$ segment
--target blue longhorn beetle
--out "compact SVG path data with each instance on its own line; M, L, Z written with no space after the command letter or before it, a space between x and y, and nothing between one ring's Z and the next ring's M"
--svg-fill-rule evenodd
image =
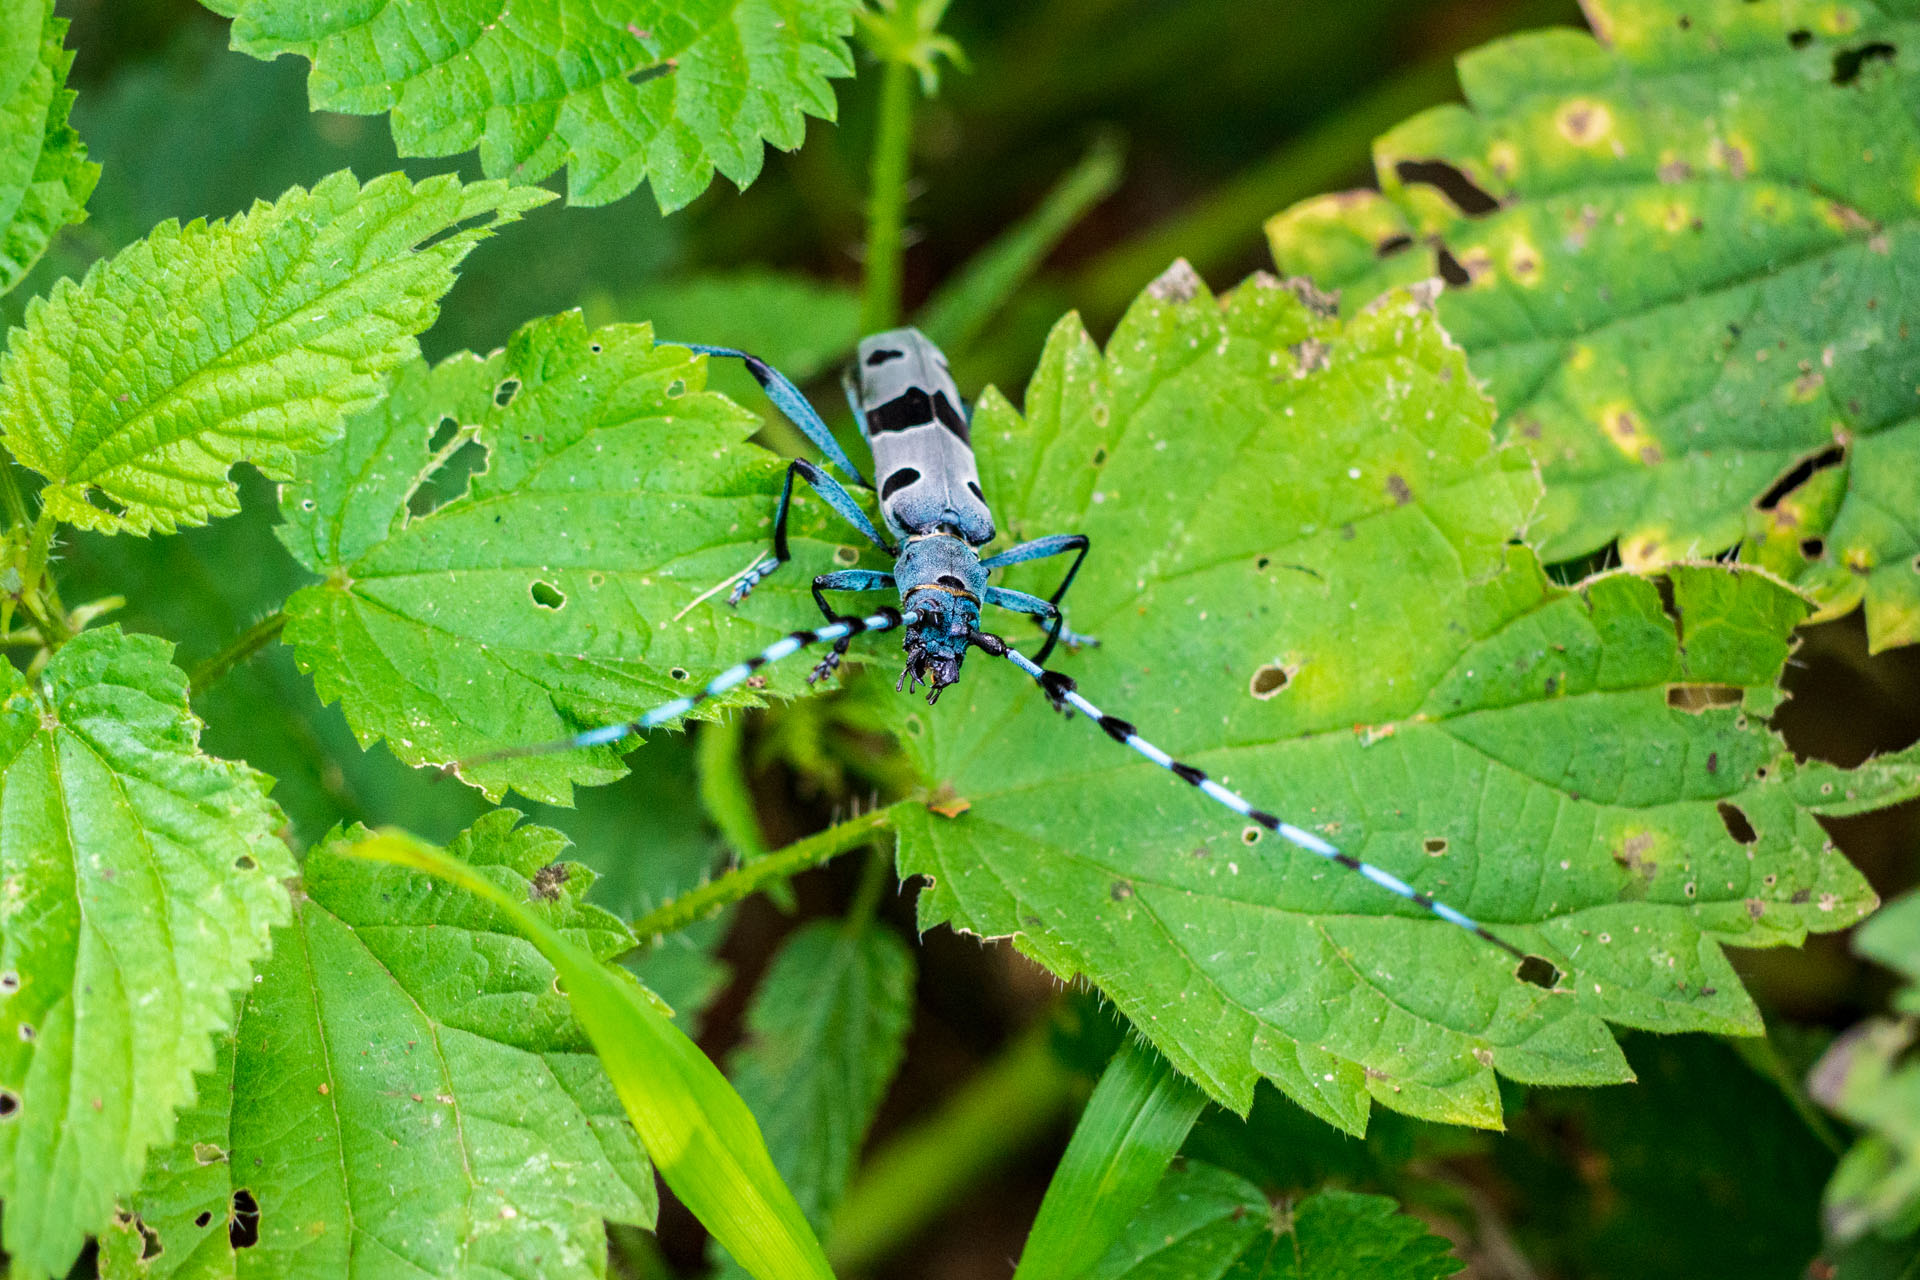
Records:
M1517 976L1536 985L1553 986L1561 975L1547 960L1529 955L1467 916L1395 876L1266 811L1141 737L1130 722L1102 711L1079 693L1072 678L1042 665L1058 643L1094 643L1067 628L1060 604L1091 547L1086 534L1039 537L982 560L978 551L995 537L995 523L980 486L970 436L970 419L941 351L915 328L901 328L863 338L845 381L847 397L874 455L881 515L897 543L883 538L852 493L806 458L791 460L776 512L772 560L751 566L734 585L728 601L735 605L790 558L787 527L796 477L804 481L845 520L895 561L892 573L854 568L815 576L811 589L827 625L794 632L715 676L698 692L673 700L635 719L544 745L489 753L486 759L607 744L664 725L749 678L758 669L813 645L832 641L833 647L809 676L809 683L833 673L855 635L901 628L908 662L897 687L929 686L928 703L956 681L969 648L1007 659L1037 683L1056 709L1088 717L1111 737L1223 805L1304 850L1338 864L1521 960ZM685 343L693 352L741 360L775 406L854 483L870 488L804 395L778 370L738 349ZM1045 598L987 583L992 569L1070 553L1075 557L1052 596ZM1047 637L1032 660L980 627L983 604L1039 618L1047 627ZM902 605L865 616L838 615L825 598L825 592L868 592L896 588Z

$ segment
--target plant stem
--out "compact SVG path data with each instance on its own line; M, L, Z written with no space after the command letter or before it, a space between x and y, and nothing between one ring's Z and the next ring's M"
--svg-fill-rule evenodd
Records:
M190 696L202 693L232 669L279 636L288 621L284 611L276 611L254 623L220 651L194 668L189 677Z
M845 927L850 934L864 929L874 916L885 888L892 878L893 859L891 853L884 845L876 844L869 852L869 858L863 869L861 879L845 916Z
M871 168L861 332L866 335L894 327L899 323L906 193L916 88L913 68L903 61L888 60L883 71L879 122Z
M907 1242L929 1222L951 1207L958 1196L1063 1118L1075 1093L1075 1075L1053 1055L1049 1022L1043 1019L951 1095L931 1118L889 1140L864 1164L834 1216L826 1247L838 1275L860 1274Z
M21 601L40 624L51 648L71 638L72 632L48 580L48 567L53 536L57 522L43 505L32 527L22 576ZM43 598L41 588L44 581L50 598Z
M891 810L882 809L795 842L750 863L741 866L700 887L667 902L632 923L633 932L642 943L673 932L753 894L769 881L790 877L867 843L874 835L891 827Z

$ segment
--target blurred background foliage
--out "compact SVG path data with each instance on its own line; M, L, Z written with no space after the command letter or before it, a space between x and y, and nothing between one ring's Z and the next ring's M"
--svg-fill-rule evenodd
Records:
M1007 305L964 326L973 335L948 353L968 395L993 381L1017 397L1049 324L1076 307L1101 338L1127 300L1176 255L1221 287L1266 263L1260 220L1301 197L1367 182L1370 139L1423 106L1454 98L1453 55L1504 32L1582 19L1568 0L962 0L944 23L970 59L918 113L905 301L917 308L1094 150L1085 182L1114 190L1074 224ZM1640 1084L1596 1091L1510 1095L1511 1132L1498 1136L1430 1126L1382 1110L1364 1143L1340 1136L1264 1088L1250 1121L1209 1112L1186 1150L1281 1193L1325 1183L1388 1192L1454 1242L1480 1277L1775 1277L1915 1274L1911 1248L1821 1259L1819 1196L1847 1135L1804 1097L1806 1071L1840 1029L1885 1006L1893 980L1831 935L1798 950L1736 955L1775 1033L1761 1046L1634 1035L1626 1041ZM878 77L840 84L841 123L812 122L802 151L770 155L765 175L743 195L722 182L669 220L644 192L599 209L545 208L478 248L423 346L430 357L496 347L524 319L582 305L592 321L655 319L666 335L747 346L823 386L855 336L863 204ZM1010 949L939 930L919 940L917 998L905 1064L881 1109L873 1146L908 1159L940 1135L913 1194L857 1180L843 1213L887 1222L857 1247L868 1275L1005 1276L1064 1143L1074 1103L1104 1062L1117 1032L1095 1000L1059 988ZM76 53L74 123L104 170L86 224L70 229L0 313L11 324L28 299L170 218L220 217L344 166L364 177L398 166L384 118L308 113L300 60L263 64L226 51L226 25L187 0L62 0ZM836 695L647 743L625 782L583 794L572 812L523 805L570 834L601 875L595 896L629 919L698 882L726 859L773 848L892 793L902 775L870 708L889 684L869 678ZM338 822L396 823L445 841L486 807L477 794L360 748L277 645L197 696L207 749L266 770L303 847ZM167 539L80 537L62 552L69 600L124 593L123 623L173 639L190 671L300 585L304 575L273 538L273 487L247 475L243 515ZM857 891L861 860L852 858L682 934L636 962L654 987L697 1021L716 1060L739 1042L742 1011L779 943L807 917L838 911ZM1847 764L1920 738L1920 648L1869 656L1857 615L1807 631L1777 724L1797 751ZM1913 885L1920 805L1828 825L1885 899ZM668 1210L659 1239L617 1237L615 1267L636 1277L702 1266L699 1227ZM910 896L886 901L881 918L912 935ZM758 406L745 379L716 367L717 385ZM415 175L458 166L407 162Z

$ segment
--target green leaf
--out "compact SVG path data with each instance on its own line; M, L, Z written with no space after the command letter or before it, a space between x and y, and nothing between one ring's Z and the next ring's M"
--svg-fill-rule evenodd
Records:
M743 1101L760 1121L773 1161L816 1230L826 1224L845 1190L862 1141L899 1064L912 1011L914 956L894 933L871 923L854 931L840 921L816 921L793 934L778 952L747 1013L748 1044L729 1062L729 1073Z
M606 1273L604 1219L651 1227L656 1205L651 1169L606 1075L556 987L556 973L508 911L417 871L371 864L345 855L364 830L339 833L305 860L295 917L274 932L272 956L246 994L229 1038L171 1147L157 1153L131 1212L106 1241L106 1276L441 1276L600 1277ZM594 879L580 864L564 861L565 837L495 809L453 843L449 852L601 965L633 944L618 919L579 900ZM229 1223L249 1211L257 1239L235 1249Z
M64 84L73 56L63 47L68 21L54 17L52 0L0 0L0 294L12 288L43 254L56 230L85 218L85 202L98 177L99 167L86 161L86 147L66 121L75 96Z
M1835 1171L1823 1201L1827 1233L1844 1244L1873 1234L1892 1241L1920 1232L1920 1064L1910 1051L1920 1031L1912 1016L1920 1009L1920 913L1920 894L1910 893L1875 916L1855 936L1855 950L1905 976L1910 981L1894 997L1894 1005L1908 1017L1867 1019L1844 1033L1821 1059L1810 1080L1810 1092L1822 1103L1864 1131Z
M1469 105L1436 107L1389 132L1373 148L1380 193L1356 192L1306 201L1268 225L1277 262L1364 300L1386 284L1451 271L1464 282L1440 298L1440 315L1500 404L1503 432L1538 458L1548 487L1536 536L1548 560L1571 560L1617 542L1623 562L1642 569L1732 548L1812 591L1825 618L1864 602L1874 649L1920 641L1920 533L1900 515L1920 505L1919 310L1909 283L1920 266L1920 119L1913 59L1893 56L1920 43L1920 15L1900 1L1599 0L1586 6L1594 35L1552 29L1497 42L1462 58L1459 75Z
M401 833L385 831L355 846L355 855L424 871L492 901L530 938L559 973L576 1018L592 1040L628 1114L666 1184L733 1257L761 1280L831 1280L832 1272L796 1203L781 1181L751 1113L717 1069L685 1034L674 1028L660 1004L626 974L601 965L506 892L442 852Z
M829 78L853 74L846 38L852 31L855 0L640 0L609 9L583 9L555 0L531 0L504 11L495 3L412 1L322 10L294 0L206 0L208 7L234 19L232 47L267 60L291 51L314 63L308 91L313 109L356 114L388 113L400 154L446 156L476 148L487 175L535 183L567 165L570 201L597 205L617 199L649 179L662 210L679 209L708 186L716 169L743 188L760 173L766 143L791 151L803 142L806 118L836 115Z
M1323 1191L1293 1204L1270 1204L1257 1187L1230 1173L1203 1164L1191 1163L1170 1173L1122 1237L1085 1276L1087 1280L1443 1280L1463 1269L1446 1241L1427 1233L1419 1221L1399 1213L1391 1198L1340 1191Z
M257 773L198 753L198 723L187 709L185 676L169 662L166 643L109 628L82 634L57 652L32 686L10 666L0 721L0 1004L0 1196L6 1204L4 1247L23 1275L65 1274L89 1233L105 1229L115 1198L136 1186L147 1149L173 1133L174 1110L192 1096L194 1074L212 1063L212 1036L230 1024L233 996L267 948L269 926L286 917L292 858L274 831L281 821Z
M296 455L320 449L336 436L345 417L378 401L390 373L417 353L415 335L432 323L455 268L479 237L547 199L546 193L441 177L413 184L400 174L385 174L362 187L345 171L222 222L163 223L152 234L31 305L0 363L0 430L17 460L48 477L41 497L49 514L72 525L112 532L162 532L239 510L229 468L246 460L277 479L287 476Z
M1814 815L1888 805L1920 786L1913 752L1849 772L1797 763L1764 722L1802 601L1761 572L1677 567L1665 584L1618 573L1560 590L1516 537L1537 489L1524 455L1492 444L1489 407L1425 307L1404 293L1341 322L1264 277L1217 301L1178 267L1144 294L1102 354L1070 316L1056 329L1020 414L990 393L973 420L984 482L1008 539L1083 531L1095 548L1067 603L1072 626L1100 637L1100 648L1057 660L1095 703L1254 801L1465 911L1567 975L1552 993L1518 980L1509 957L1352 874L1263 835L1080 723L1062 720L1029 682L979 659L931 711L901 702L902 730L929 787L971 804L955 818L911 802L896 808L902 874L929 876L920 920L1005 937L1060 976L1090 978L1161 1051L1216 1099L1243 1112L1261 1076L1331 1124L1362 1132L1371 1102L1448 1123L1500 1124L1495 1072L1534 1084L1596 1084L1628 1078L1606 1024L1754 1035L1761 1025L1721 947L1787 945L1863 916L1874 897L1825 836ZM1058 567L1010 577L1018 586L1050 590Z
M814 609L798 567L769 578L739 609L694 600L765 552L783 462L744 441L758 419L703 388L706 360L678 347L654 345L647 326L617 326L589 334L577 313L530 324L488 361L467 356L401 373L388 400L350 423L345 447L302 464L282 535L298 559L328 580L289 598L286 638L328 702L338 698L363 744L381 738L402 761L437 765L620 721L688 691L694 673L711 673L770 642ZM460 776L497 798L508 784L530 798L566 804L573 783L605 783L622 772L617 750L600 748L462 766ZM450 497L425 483L462 449L484 452L485 466L440 506L419 515L424 496ZM825 520L813 511L800 524L795 553L804 565L829 563L837 549L811 535ZM805 668L770 668L766 691L789 694L804 688ZM757 695L745 688L714 706L745 704Z
M1080 1117L1048 1188L1015 1270L1015 1280L1075 1280L1107 1252L1147 1204L1204 1107L1207 1099L1159 1053L1129 1037L1110 1060Z

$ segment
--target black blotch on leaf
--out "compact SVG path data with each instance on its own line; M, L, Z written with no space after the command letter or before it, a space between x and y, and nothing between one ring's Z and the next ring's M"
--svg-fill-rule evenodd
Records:
M1422 844L1428 855L1438 856L1446 852L1449 846L1448 840L1443 837L1427 837Z
M203 1229L210 1225L212 1219L212 1215L211 1211L204 1211L197 1215L193 1220L195 1226Z
M1437 250L1437 268L1443 281L1450 287L1463 287L1471 282L1471 276L1449 249L1443 246Z
M1551 989L1557 985L1562 975L1554 965L1542 957L1529 955L1522 959L1515 971L1515 976L1526 983L1547 989Z
M228 1233L231 1246L236 1249L249 1248L258 1243L260 1211L256 1200L246 1188L234 1190L228 1222Z
M18 1114L21 1109L21 1103L18 1095L8 1090L0 1090L0 1121L10 1120Z
M1256 670L1250 682L1250 693L1257 699L1265 700L1276 695L1286 687L1290 680L1288 672L1281 666L1269 663Z
M1376 255L1381 258L1386 258L1403 251L1411 246L1414 242L1410 235L1402 234L1397 234L1385 238L1376 245Z
M1716 804L1717 811L1730 836L1740 844L1751 845L1757 842L1758 834L1742 810L1728 802L1723 801Z
M537 606L553 610L561 608L566 603L566 597L557 587L544 581L536 580L530 586L531 598Z
M1826 550L1824 540L1816 537L1802 540L1800 544L1800 552L1807 560L1818 560L1823 558Z
M1859 77L1865 64L1873 59L1892 61L1896 54L1896 46L1887 42L1872 42L1857 48L1841 50L1834 55L1832 62L1832 83L1837 86L1849 85Z
M1816 471L1839 465L1845 460L1846 452L1842 446L1835 443L1802 459L1756 500L1755 506L1761 510L1774 510L1783 499L1808 481Z
M1812 33L1808 29L1801 28L1788 33L1787 40L1790 46L1795 49L1805 48L1813 39Z
M1469 178L1464 171L1452 164L1436 159L1430 160L1396 162L1395 172L1403 182L1430 185L1442 193L1461 213L1471 217L1484 215L1498 209L1498 201Z
M247 871L255 869L258 864L250 855L242 854L235 859L234 864L236 869Z

